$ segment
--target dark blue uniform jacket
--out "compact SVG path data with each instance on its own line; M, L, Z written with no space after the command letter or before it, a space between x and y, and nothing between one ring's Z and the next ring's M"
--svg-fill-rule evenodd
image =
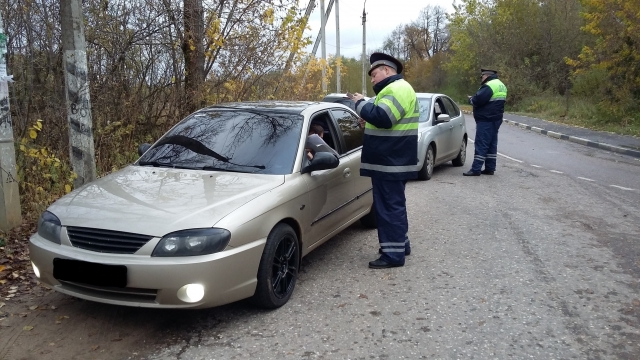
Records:
M493 75L486 78L477 92L468 102L473 105L473 115L476 122L490 122L499 121L503 119L505 101L501 100L497 101L489 101L493 95L493 90L485 83L498 78L497 75Z

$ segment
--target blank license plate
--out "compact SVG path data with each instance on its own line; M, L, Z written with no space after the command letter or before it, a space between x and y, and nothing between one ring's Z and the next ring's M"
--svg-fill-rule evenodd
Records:
M53 276L58 280L81 283L95 286L118 287L126 287L127 281L127 268L123 265L109 265L73 260L55 258L53 261Z

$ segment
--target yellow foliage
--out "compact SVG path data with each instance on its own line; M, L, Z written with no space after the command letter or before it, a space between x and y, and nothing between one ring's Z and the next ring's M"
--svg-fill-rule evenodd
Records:
M577 59L569 59L566 63L576 68L575 74L579 75L588 70L597 71L605 70L609 78L606 83L609 88L606 92L613 107L621 109L626 106L637 107L638 97L631 95L640 93L640 0L580 0L584 8L583 15L586 22L582 29L586 32L595 36L596 42L592 47L585 46Z
M21 196L30 200L22 202L36 208L28 209L25 211L40 211L62 195L66 194L70 191L75 174L71 173L69 164L64 163L49 149L43 146L37 144L38 135L43 129L43 121L39 119L28 128L28 135L20 139L16 158L18 178Z

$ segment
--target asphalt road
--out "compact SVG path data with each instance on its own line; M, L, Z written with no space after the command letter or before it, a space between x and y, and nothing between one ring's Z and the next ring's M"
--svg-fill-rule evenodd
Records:
M0 349L10 359L231 359L640 359L640 216L638 211L640 167L631 159L553 139L505 125L500 132L499 152L513 159L500 156L496 176L462 177L474 156L470 145L465 166L457 169L448 164L436 168L431 181L408 183L407 197L413 252L402 269L370 270L366 264L377 257L377 232L354 225L304 258L297 288L290 302L276 311L257 310L243 302L201 311L163 311L117 307L87 302L51 293L24 303L25 310L32 304L55 309L31 313L0 329L3 338L12 339ZM470 138L474 136L473 121L468 121ZM22 331L24 324L34 326L31 331Z
M615 188L628 192L627 195L640 195L640 159L603 150L589 147L570 142L523 130L505 123L500 127L498 151L502 155L498 161L509 161L518 162L524 165L570 176L581 180ZM475 123L471 115L466 115L468 132L471 139L475 138ZM523 121L514 116L514 121ZM471 153L474 144L470 143L470 149ZM506 115L505 119L510 119L510 115Z

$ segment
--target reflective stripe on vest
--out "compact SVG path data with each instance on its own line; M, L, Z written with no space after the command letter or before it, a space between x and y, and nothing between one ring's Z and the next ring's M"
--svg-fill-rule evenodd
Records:
M410 141L416 146L416 161L417 159L417 141L419 121L419 111L418 100L412 87L404 80L398 80L389 84L377 94L374 104L383 110L392 122L392 127L388 129L378 128L367 121L364 133L368 136L380 138L387 137L395 137L395 139L388 139L391 144L404 141ZM387 165L377 164L375 158L371 158L369 163L363 161L361 164L361 169L371 171L385 173L393 173L397 174L417 172L417 164L406 165L402 164L394 165ZM404 140L401 138L408 138Z
M489 101L500 101L498 100L506 101L507 93L507 89L505 85L498 79L494 79L486 83L486 85L490 87L492 91L493 95Z
M365 134L377 136L402 136L417 135L418 131L419 108L415 93L409 84L404 80L398 80L385 87L377 96L373 104L383 109L393 124L390 129L386 129L378 128L367 122L365 126Z

